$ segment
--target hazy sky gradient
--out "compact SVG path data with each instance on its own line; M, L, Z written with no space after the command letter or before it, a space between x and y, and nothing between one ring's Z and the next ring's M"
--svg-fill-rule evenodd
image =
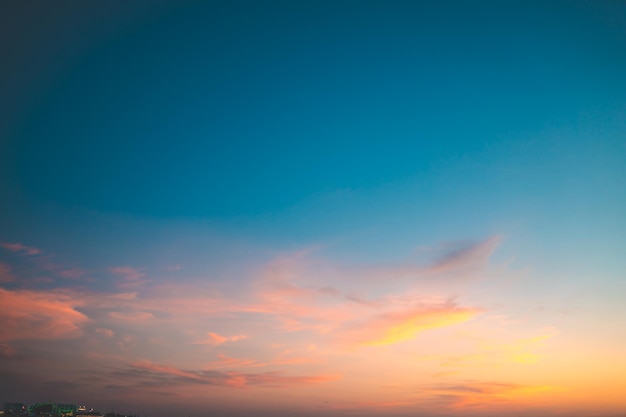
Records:
M60 401L159 417L179 415L354 416L620 416L626 414L626 244L626 3L617 1L517 2L312 1L308 2L173 2L70 1L59 3L10 2L0 5L0 375L0 402Z

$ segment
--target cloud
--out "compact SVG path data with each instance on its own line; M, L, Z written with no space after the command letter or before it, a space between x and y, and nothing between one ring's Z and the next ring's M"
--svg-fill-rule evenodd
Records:
M217 333L210 332L206 334L210 337L202 341L196 342L196 344L201 344L216 345L214 346L220 345L226 342L232 342L248 338L246 335L237 335L228 337L217 334Z
M253 301L248 307L252 310L275 318L283 331L293 332L311 331L329 336L345 346L376 346L393 344L411 340L424 331L458 324L468 321L482 312L480 308L459 306L448 299L412 292L413 282L402 283L394 282L395 292L372 297L354 295L324 284L324 277L315 276L315 280L306 280L313 275L299 255L293 259L279 259L269 265L256 285ZM497 243L497 239L488 239L461 251L444 262L449 269L455 265L483 265ZM344 283L358 287L354 281L344 281ZM395 274L394 268L390 268L388 274ZM347 273L337 275L348 276L351 271ZM443 269L438 265L437 270Z
M433 355L431 358L439 361L440 366L448 368L459 369L490 369L497 368L509 365L513 363L522 364L530 364L535 363L543 356L535 352L549 339L557 335L559 330L553 328L545 328L540 334L506 342L499 340L490 340L482 338L476 338L479 343L478 347L480 351L461 355L445 356Z
M110 268L110 272L116 275L122 275L126 279L130 281L142 279L146 274L135 268L127 266L122 266L120 267L116 267Z
M512 403L519 402L526 403L530 396L537 395L556 390L556 387L547 385L528 385L511 383L491 382L463 381L464 382L449 384L439 384L428 387L424 389L438 398L447 400L449 406L454 408L479 407L492 405L496 403Z
M78 335L81 327L88 319L85 315L75 309L82 304L80 300L62 292L43 292L23 290L10 291L0 288L0 323L0 342L21 339L54 339L70 337L74 337Z
M184 378L195 380L200 380L203 378L200 374L189 371L184 371L177 368L163 365L155 364L148 360L142 360L144 361L137 362L131 365L132 368L145 370L152 371L157 373L171 375Z
M235 293L223 294L217 286L203 288L197 285L181 282L174 285L161 284L149 287L136 288L146 282L144 269L127 266L112 267L108 271L119 278L118 286L122 292L116 294L84 292L83 299L91 316L123 322L131 326L140 326L155 318L166 319L169 324L180 323L195 326L205 326L207 317L229 316L235 319L254 316L263 321L265 327L262 333L285 332L306 332L326 336L326 341L333 340L343 344L352 337L354 345L381 345L397 343L412 339L425 330L463 323L480 313L480 309L455 305L439 297L433 297L413 289L417 280L390 284L392 292L366 295L358 293L368 288L358 278L361 270L306 259L307 253L299 252L293 256L283 256L270 262L259 275ZM500 240L497 236L480 242L455 249L434 264L420 271L439 271L485 264ZM251 335L250 330L242 330L247 334L225 335L215 332L208 333L207 338L194 343L217 346L240 340ZM397 270L392 266L386 270L378 269L379 276L392 276ZM84 272L80 268L66 269L67 276L79 276ZM110 327L111 323L104 321L98 327ZM339 283L343 289L328 284ZM336 280L337 277L349 277L343 280ZM380 285L391 280L382 279Z
M503 356L504 360L520 363L534 363L538 361L541 356L533 352L532 349L543 344L547 340L559 334L556 328L549 328L539 335L527 338L517 340L512 343L506 344L484 344L483 348L494 352L498 352Z
M469 308L462 308L451 305L444 305L392 313L375 316L355 330L349 333L349 338L354 340L357 345L366 346L377 346L393 344L413 339L420 333L427 330L449 326L467 321L481 313L481 309Z
M228 386L241 388L250 387L281 387L295 385L303 385L327 382L339 380L341 376L337 374L305 375L292 376L277 372L252 373L226 372L211 370L200 370L196 371L184 370L175 367L153 363L147 359L132 364L126 369L117 371L114 376L125 378L133 378L138 379L144 384L149 383L154 386L164 386L196 384Z
M229 376L236 378L237 382L236 386L261 386L280 387L294 385L304 385L313 384L336 381L342 378L340 374L327 374L308 376L290 376L275 372L266 372L268 373L256 374L247 374L229 373ZM242 381L244 385L240 385Z
M137 287L146 283L147 280L142 279L147 275L139 269L128 266L110 267L109 271L113 274L121 277L121 281L118 282L118 287L126 289L131 288Z
M443 273L453 271L481 268L485 266L491 256L502 240L501 236L492 236L484 240L455 248L447 253L440 259L424 269L424 272L433 273Z
M0 246L8 250L16 253L20 253L26 255L36 255L41 253L40 249L33 247L24 245L20 243L2 243Z
M484 309L458 300L466 299L451 280L438 280L442 273L463 275L467 271L482 271L497 246L498 238L490 238L481 242L454 248L427 266L411 265L408 279L394 279L401 265L375 269L380 282L367 281L367 265L355 267L307 260L302 256L270 262L247 280L237 280L237 287L207 278L190 281L182 275L176 283L162 283L136 288L145 281L147 269L121 266L108 269L119 281L118 293L89 290L86 283L80 293L60 290L47 292L13 291L22 295L16 310L8 309L23 322L0 311L0 323L13 322L8 329L0 329L0 356L10 357L15 354L11 341L25 337L55 338L79 336L85 326L85 339L81 340L82 359L102 366L102 381L93 383L94 389L106 387L147 394L168 391L181 398L205 391L222 392L227 390L208 390L209 385L237 388L304 386L338 380L344 371L358 393L360 383L357 378L374 377L367 384L378 384L377 374L383 366L383 373L408 379L404 371L419 374L411 383L426 382L437 369L437 362L422 368L420 364L400 365L392 355L424 348L424 355L443 346L439 362L449 355L462 356L470 347L454 344L458 332L427 332L431 330L461 325L480 315ZM428 394L445 404L479 404L491 394L502 399L541 388L514 386L507 387L461 381L429 388ZM383 409L410 407L417 403L414 398L380 398L376 396L362 398L372 401L371 406ZM386 348L422 337L419 343ZM60 285L76 285L74 281L57 280ZM305 351L310 344L320 347L314 352ZM480 327L482 319L464 327ZM449 373L435 381L446 381L451 378ZM524 349L535 342L520 342ZM33 336L47 331L52 333L46 336ZM450 351L444 342L454 343ZM37 307L27 304L35 299ZM0 296L0 306L7 304Z
M225 368L223 367L231 368L254 367L258 367L267 366L263 363L261 363L254 359L240 358L232 358L227 356L223 354L218 355L219 361L210 362L207 366L209 368Z
M222 354L217 355L220 360L208 363L207 367L212 369L217 368L250 368L265 367L279 365L291 365L315 362L314 358L308 357L277 357L268 361L259 361L254 359L244 358L232 358Z
M509 413L511 404L527 405L531 397L558 390L557 387L545 385L531 385L502 382L478 381L465 380L451 383L436 384L421 386L416 394L408 396L401 396L392 400L374 400L351 402L332 407L338 409L371 410L375 409L387 413L394 411L393 409L410 409L412 413L431 415L431 412L419 410L432 410L433 406L438 409L459 410L466 414L474 410L488 409L494 406L505 406Z

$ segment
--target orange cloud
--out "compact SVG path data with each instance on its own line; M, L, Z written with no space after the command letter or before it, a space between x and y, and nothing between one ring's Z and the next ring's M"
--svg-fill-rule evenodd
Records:
M246 335L237 335L229 337L220 335L216 333L210 332L206 334L208 334L209 338L199 342L196 342L196 344L207 344L216 346L222 344L226 342L232 342L248 338Z
M82 304L79 300L61 292L42 292L23 290L11 291L0 288L0 323L0 341L7 341L19 339L52 339L76 336L79 332L80 328L88 319L85 315L75 309Z

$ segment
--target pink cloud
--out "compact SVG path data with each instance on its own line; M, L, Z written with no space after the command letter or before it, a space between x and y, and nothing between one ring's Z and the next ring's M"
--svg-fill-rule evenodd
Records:
M411 294L410 282L407 289L396 288L400 293L387 294L372 298L349 295L338 289L325 285L317 286L305 285L311 271L306 268L306 263L300 258L289 261L281 259L271 263L257 280L252 281L249 288L231 296L222 295L217 290L203 291L195 287L190 291L186 286L156 286L143 293L141 298L125 304L125 311L165 311L170 320L195 320L201 317L218 316L258 315L273 319L274 327L264 330L284 332L307 331L327 336L327 340L338 340L343 346L352 337L354 344L392 343L407 340L428 329L458 324L468 320L480 313L479 309L456 306L447 299ZM243 339L237 336L226 336L213 332L205 339L194 343L216 345ZM468 251L480 257L489 252L484 245L477 245L484 249L475 249ZM460 258L472 257L466 254Z
M81 327L88 319L85 315L74 309L83 303L72 296L59 292L42 292L23 290L10 291L0 288L0 323L0 341L7 341L21 339L54 339L78 336Z
M429 297L410 293L411 283L407 282L402 294L388 294L372 298L354 296L329 286L304 286L297 281L305 281L311 273L299 256L296 260L287 261L283 259L269 265L257 286L253 302L246 307L251 311L274 316L283 331L311 331L328 335L346 345L381 345L397 343L412 339L425 330L450 326L470 320L483 310L475 308L461 307L442 297ZM498 238L493 238L467 248L438 263L432 271L455 270L484 265L497 244ZM385 273L393 275L397 272L392 268Z
M21 253L25 255L36 255L42 252L37 248L24 245L20 243L2 243L0 246L12 252Z

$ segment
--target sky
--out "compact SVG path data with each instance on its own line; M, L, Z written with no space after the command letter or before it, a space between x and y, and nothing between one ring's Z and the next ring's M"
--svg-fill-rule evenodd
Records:
M61 402L152 417L193 416L353 417L403 416L626 417L626 4L622 1L264 1L67 1L61 2L3 2L0 6L0 391L0 402Z

